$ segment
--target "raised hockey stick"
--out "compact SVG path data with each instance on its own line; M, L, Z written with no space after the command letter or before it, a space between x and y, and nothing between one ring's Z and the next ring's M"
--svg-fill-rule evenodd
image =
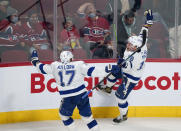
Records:
M146 41L147 34L145 29L144 31L143 29L142 35L143 39L142 44L139 48L137 48L135 52L134 52L126 59L118 66L122 67L122 65L130 59L135 53L140 51L143 46L145 45ZM90 90L84 95L82 97L83 99L87 96L95 89L106 79L113 73L110 72L107 76L102 79L97 85Z

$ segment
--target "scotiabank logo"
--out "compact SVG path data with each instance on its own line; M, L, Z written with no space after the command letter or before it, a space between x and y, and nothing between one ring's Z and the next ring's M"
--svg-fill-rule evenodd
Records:
M180 77L178 73L179 72L174 72L173 76L170 78L167 76L159 76L161 77L150 76L146 77L144 81L140 80L138 84L134 88L134 90L138 90L144 87L145 88L149 90L154 90L157 88L159 88L161 90L166 90L170 88L171 87L173 87L173 90L178 90L179 86ZM45 76L41 74L37 73L33 73L32 75L31 73L31 93L41 93L45 91L46 88L48 91L53 93L58 91L57 87L55 87L54 88L53 83L55 83L55 79L50 79L46 84L45 81ZM89 90L93 88L99 81L99 78L97 77L91 78L93 77L86 77L85 80L86 81L88 82L88 86L86 88ZM121 80L118 80L114 86L113 89L116 90L121 83ZM106 84L106 80L105 79L104 84Z
M157 88L161 89L162 90L166 90L170 88L172 84L173 90L178 90L180 77L178 73L179 72L174 72L174 74L171 78L171 79L167 76L162 76L158 78L154 76L148 76L144 81L144 82L141 79L139 82L137 86L135 86L134 90L138 90L138 89L142 88L143 84L144 84L145 88L147 88L149 90L153 90ZM148 84L152 81L155 84L152 84L154 85Z

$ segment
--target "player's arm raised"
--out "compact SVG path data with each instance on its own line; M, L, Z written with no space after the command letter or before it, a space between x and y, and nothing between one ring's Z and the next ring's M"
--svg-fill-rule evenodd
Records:
M144 13L144 15L146 18L144 25L142 27L141 31L139 35L142 36L143 32L143 30L146 30L146 34L148 35L148 28L152 26L153 24L153 15L152 10L148 9L150 10L146 10Z
M32 53L31 58L31 63L37 68L40 73L45 74L52 74L52 69L50 65L41 63L38 57L38 54L36 50L35 49Z

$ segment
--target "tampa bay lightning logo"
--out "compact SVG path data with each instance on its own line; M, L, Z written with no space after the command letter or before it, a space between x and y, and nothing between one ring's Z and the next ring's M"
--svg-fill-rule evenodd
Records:
M103 29L98 27L93 27L90 31L90 33L92 36L101 37L104 33Z
M134 57L132 55L129 60L129 61L133 61L134 59Z

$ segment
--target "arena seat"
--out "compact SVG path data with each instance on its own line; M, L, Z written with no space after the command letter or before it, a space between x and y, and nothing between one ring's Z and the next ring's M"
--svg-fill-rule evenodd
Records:
M11 6L19 11L19 13L20 13L28 8L37 1L35 0L11 0ZM33 7L33 9L34 9L34 8ZM32 10L32 9L31 8L31 10Z
M153 39L155 42L152 41L152 44L151 48L159 49L159 51L153 53L157 54L155 53L160 54L156 57L160 58L168 58L170 57L168 49L169 45L169 36L168 31L164 26L162 23L158 22L154 22L153 26L149 29L149 39Z
M32 11L39 11L40 9L40 5L38 2L36 5L35 2L36 4L37 0L11 0L11 6L16 9L17 9L19 13L21 13L26 10L27 11L23 13L26 13L22 15L25 15ZM44 12L46 16L52 14L53 12L53 1L49 0L41 0L42 6L44 10ZM33 4L35 4L32 8L30 8ZM31 9L27 10L29 8Z
M73 51L69 50L73 53L74 56L74 59L86 59L86 52L81 48L79 49L73 49Z
M167 31L163 24L159 22L155 22L151 28L149 30L149 37L151 37L153 39L165 39L163 38L168 37L168 29Z
M27 63L28 59L28 53L22 50L8 50L10 51L6 51L2 53L1 58L1 63L8 63L21 62L25 62L26 61Z
M37 50L38 52L39 60L42 61L53 61L53 51L50 49L46 50Z

